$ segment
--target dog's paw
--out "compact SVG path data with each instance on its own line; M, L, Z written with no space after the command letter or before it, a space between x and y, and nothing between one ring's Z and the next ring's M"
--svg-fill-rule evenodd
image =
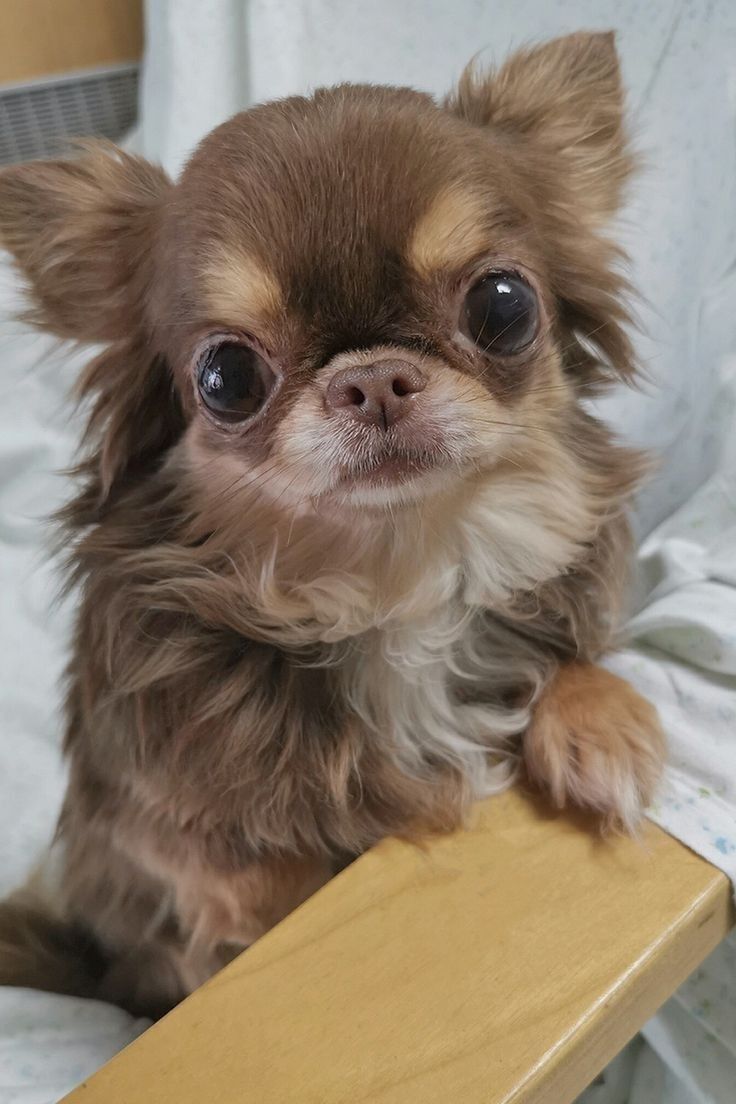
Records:
M633 831L650 801L661 773L664 756L664 738L656 710L624 680L595 665L572 663L561 668L540 696L524 741L524 759L528 775L533 784L548 792L559 808L572 805L593 810L601 814L607 827Z

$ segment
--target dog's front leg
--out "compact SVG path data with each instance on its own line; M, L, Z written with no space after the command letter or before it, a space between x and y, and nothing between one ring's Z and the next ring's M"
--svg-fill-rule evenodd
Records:
M591 663L572 662L559 667L540 695L524 741L523 753L527 772L533 783L549 793L558 807L572 805L591 809L603 815L608 826L632 830L651 799L662 768L664 749L664 738L656 709L624 680Z

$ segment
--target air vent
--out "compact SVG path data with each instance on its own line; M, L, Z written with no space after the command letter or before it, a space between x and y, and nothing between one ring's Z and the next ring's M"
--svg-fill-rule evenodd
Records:
M0 165L66 153L69 139L77 137L102 137L114 140L120 139L136 120L139 65L130 64L46 78L30 83L0 86Z

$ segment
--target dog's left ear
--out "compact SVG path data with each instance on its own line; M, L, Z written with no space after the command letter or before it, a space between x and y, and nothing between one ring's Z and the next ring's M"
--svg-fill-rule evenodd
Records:
M517 168L520 189L524 189L528 214L539 226L563 337L563 361L569 374L591 393L616 378L630 380L636 377L634 350L627 330L629 289L620 263L621 251L602 231L621 205L623 188L635 163L627 148L623 116L623 93L613 33L580 33L515 53L500 69L481 78L469 67L446 107L469 123L499 137L493 149Z
M620 204L622 188L633 165L627 152L623 122L623 94L613 32L601 33L580 32L516 53L497 71L481 76L469 65L446 106L455 114L475 125L492 128L539 155L533 161L541 188L545 186L545 177L567 185L580 215L598 221L613 214Z

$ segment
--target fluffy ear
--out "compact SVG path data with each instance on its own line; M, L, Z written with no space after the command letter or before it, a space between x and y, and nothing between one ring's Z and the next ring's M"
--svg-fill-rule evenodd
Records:
M36 324L60 336L79 340L108 342L130 336L131 330L143 322L145 300L151 283L151 248L164 196L171 185L162 170L106 144L90 144L80 158L23 164L0 171L0 243L12 254L29 285L34 305L28 317Z
M31 322L64 338L103 343L106 347L83 371L77 390L88 400L87 456L77 472L85 478L85 489L63 514L68 525L85 526L99 519L121 493L154 468L181 432L182 416L166 364L152 350L146 310L153 283L154 245L164 200L171 185L162 170L108 145L90 144L78 159L26 163L0 172L0 244L10 251L28 284L33 304L26 315Z
M489 127L515 138L543 156L539 164L573 190L579 213L597 219L611 215L619 207L622 187L631 170L631 160L627 152L623 124L623 94L613 32L601 33L579 32L514 54L499 70L480 76L471 65L465 72L455 93L446 104L455 114L478 126Z

